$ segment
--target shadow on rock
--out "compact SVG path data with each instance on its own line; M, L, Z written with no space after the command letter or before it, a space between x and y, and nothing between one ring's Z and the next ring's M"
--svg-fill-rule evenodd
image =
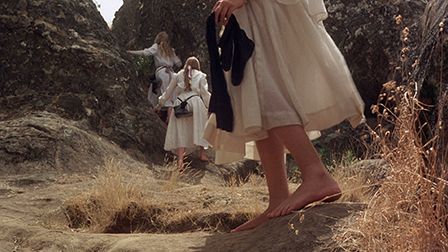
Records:
M294 214L274 219L256 229L237 233L224 233L212 235L207 238L204 247L189 247L193 251L286 251L311 251L315 249L319 249L328 248L328 250L336 249L332 236L335 229L340 221L363 209L364 205L360 204L338 203L319 205Z

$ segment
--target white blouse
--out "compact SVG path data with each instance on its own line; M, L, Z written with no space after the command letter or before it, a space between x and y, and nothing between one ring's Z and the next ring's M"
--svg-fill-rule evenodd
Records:
M142 50L138 51L134 51L131 53L138 55L149 56L153 56L154 58L155 65L156 67L165 66L171 67L176 66L180 67L182 63L178 56L175 54L171 57L166 57L162 56L161 50L159 49L159 45L155 42L150 48L146 48Z
M192 70L191 91L185 91L184 74L184 70L181 70L175 75L166 91L159 98L159 105L163 104L175 94L179 96L184 93L188 93L193 92L201 97L206 107L208 108L211 94L208 90L208 83L206 78L206 74L200 71L196 70Z

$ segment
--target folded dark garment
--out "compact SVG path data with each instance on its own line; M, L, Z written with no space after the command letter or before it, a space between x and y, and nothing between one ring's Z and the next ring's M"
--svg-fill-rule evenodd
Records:
M244 70L247 63L253 53L255 45L253 41L248 38L244 30L241 29L234 15L230 17L218 44L217 39L215 19L215 14L213 13L207 18L207 26L206 35L208 48L210 59L212 94L209 108L209 112L216 114L218 128L229 132L233 131L234 118L230 98L227 90L227 86L223 71L231 71L231 83L236 86L240 85L244 77ZM219 47L221 50L221 56L219 53Z

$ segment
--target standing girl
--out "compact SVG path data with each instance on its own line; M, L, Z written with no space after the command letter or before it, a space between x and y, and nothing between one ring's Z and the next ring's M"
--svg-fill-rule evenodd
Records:
M156 69L155 74L157 82L160 83L160 89L156 89L155 98L153 94L154 84L151 84L148 93L148 98L154 107L157 105L159 96L166 91L167 88L173 77L174 73L173 67L175 66L180 67L182 63L179 58L175 53L175 50L171 46L169 36L165 31L158 33L152 46L143 50L137 51L128 51L129 53L137 55L148 56L153 56ZM169 118L172 109L173 103L176 98L174 95L172 99L168 99L163 106L167 108L168 112L167 120Z
M256 145L266 177L269 194L269 206L261 215L233 230L240 231L254 228L265 222L270 218L289 214L293 211L301 209L310 203L322 200L333 201L340 197L341 191L336 181L330 176L309 139L307 132L326 129L347 119L354 127L364 121L364 105L355 87L344 58L326 31L322 22L328 16L322 0L218 0L213 9L217 23L227 24L233 13L241 28L254 43L254 50L244 69L244 76L240 85L236 86L227 80L227 88L230 98L234 121L232 130L219 128L220 123L219 113L212 114L207 124L204 136L217 152L215 160L219 163L234 161L242 158L245 154L245 144L250 141L256 141ZM284 158L285 147L291 153L300 168L303 182L293 194L289 193Z
M186 153L199 145L200 151L200 159L204 161L209 161L204 149L208 148L208 142L202 138L203 131L208 118L208 114L207 110L210 99L210 94L208 91L208 85L205 73L201 72L199 60L193 56L187 59L183 69L176 74L172 79L167 90L163 93L159 99L159 107L166 103L174 94L178 94L177 98L174 104L179 105L183 100L188 102L187 108L193 112L192 116L177 118L175 113L171 113L166 134L164 150L173 151L177 154L179 171L184 169L184 158Z

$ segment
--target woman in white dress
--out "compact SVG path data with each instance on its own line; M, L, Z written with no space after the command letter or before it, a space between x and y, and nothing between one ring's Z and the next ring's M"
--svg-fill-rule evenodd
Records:
M166 91L160 96L158 109L176 94L178 98L174 101L174 105L179 105L183 101L188 100L188 109L194 113L189 117L184 117L176 118L175 113L171 113L166 134L164 149L168 151L173 151L177 154L179 170L182 170L184 165L183 162L186 153L199 146L200 150L200 159L207 162L208 160L205 150L209 145L207 141L202 138L204 128L208 118L208 112L207 110L210 99L210 94L208 91L208 85L205 73L200 71L200 64L197 58L191 57L187 59L183 69L174 75Z
M307 132L322 130L333 126L345 120L356 126L364 121L364 105L354 84L343 56L325 29L322 21L326 18L327 14L323 0L218 0L213 9L217 23L225 25L233 13L241 28L255 44L254 51L244 69L244 77L240 86L234 86L227 80L227 89L229 93L233 112L233 131L229 132L218 127L216 115L212 113L205 129L204 136L216 151L216 162L221 163L242 159L246 153L246 143L254 141L266 176L269 195L269 206L261 215L232 230L239 231L255 228L273 217L281 216L303 208L310 203L322 200L333 201L340 197L341 191L336 181L330 176L309 139ZM288 189L286 170L283 157L285 148L291 153L301 170L302 183L292 195Z
M155 95L153 89L153 83L149 88L148 95L148 99L154 107L158 104L158 99L161 94L165 92L174 75L174 66L180 67L182 63L179 58L175 53L175 50L171 46L169 36L165 31L158 33L152 46L143 50L133 51L127 51L130 53L135 55L148 56L153 56L156 69L155 74L157 83L160 83L160 89L156 89ZM164 107L167 107L168 111L168 120L173 106L173 103L176 98L173 94L173 97L165 102Z

